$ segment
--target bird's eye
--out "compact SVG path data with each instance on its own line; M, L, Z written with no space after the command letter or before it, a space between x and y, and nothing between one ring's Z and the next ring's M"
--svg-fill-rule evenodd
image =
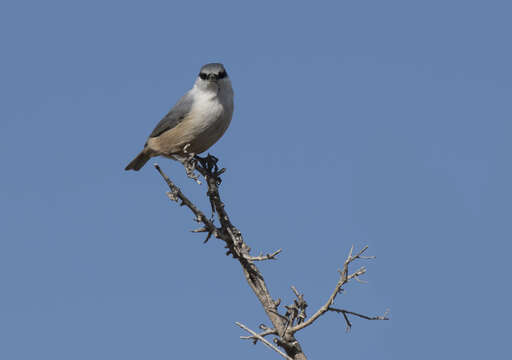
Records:
M199 76L202 80L206 80L208 77L206 73L201 72L199 75Z
M227 75L226 71L223 70L223 71L218 74L218 79L221 79L226 77Z

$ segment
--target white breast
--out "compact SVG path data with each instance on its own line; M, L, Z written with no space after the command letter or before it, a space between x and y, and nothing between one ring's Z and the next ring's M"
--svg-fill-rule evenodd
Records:
M222 136L229 126L233 112L233 94L231 86L227 87L223 86L218 92L204 91L195 88L194 101L189 116L190 120L188 126L193 139L191 143L192 151L196 153L202 153L210 147Z
M213 97L210 95L199 92L195 96L193 105L191 109L190 115L194 124L194 127L204 128L205 127L209 127L221 118L224 108L217 96Z

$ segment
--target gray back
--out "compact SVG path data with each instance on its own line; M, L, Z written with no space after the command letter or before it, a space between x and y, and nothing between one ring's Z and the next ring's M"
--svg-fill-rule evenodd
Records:
M187 115L189 113L193 103L193 98L188 91L175 105L161 120L156 126L152 132L149 137L157 137L166 131L171 129L178 125Z

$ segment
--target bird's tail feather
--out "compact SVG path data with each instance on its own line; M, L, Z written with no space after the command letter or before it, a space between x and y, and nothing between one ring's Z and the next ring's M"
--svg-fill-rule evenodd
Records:
M150 158L150 156L148 155L143 151L137 155L126 167L125 170L132 170L139 171L145 164Z

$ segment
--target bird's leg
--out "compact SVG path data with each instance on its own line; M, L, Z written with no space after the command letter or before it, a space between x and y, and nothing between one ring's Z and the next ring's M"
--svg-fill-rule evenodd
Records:
M197 163L196 154L192 152L189 152L190 144L186 144L183 149L183 153L185 154L185 158L182 161L183 164L185 168L187 176L192 179L196 181L199 184L201 184L200 179L199 181L198 175L195 174L196 165Z

